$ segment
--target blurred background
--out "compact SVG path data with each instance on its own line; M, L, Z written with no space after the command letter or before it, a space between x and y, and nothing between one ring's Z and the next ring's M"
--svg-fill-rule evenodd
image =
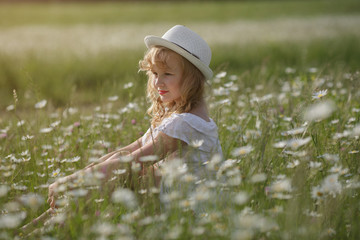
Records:
M19 110L27 108L42 99L47 99L50 105L56 108L74 104L81 105L94 105L111 95L117 95L125 102L131 101L137 94L129 94L129 85L133 92L143 93L146 82L145 74L138 73L138 62L146 50L143 40L146 35L161 35L174 25L183 24L198 32L211 46L213 53L211 67L215 73L224 71L241 76L252 76L244 79L248 85L265 82L275 73L284 72L286 68L299 69L318 68L320 72L340 68L351 71L359 70L360 62L360 0L343 0L283 1L277 0L259 1L65 1L25 1L8 0L0 2L0 112L5 113L6 106L14 103L13 93L15 89L18 100L22 103Z

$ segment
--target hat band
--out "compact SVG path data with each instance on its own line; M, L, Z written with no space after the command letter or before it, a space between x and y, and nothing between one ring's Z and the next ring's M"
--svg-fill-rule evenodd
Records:
M180 45L174 42L170 42L176 45L184 50L193 56L200 60L200 58L196 55L192 53Z

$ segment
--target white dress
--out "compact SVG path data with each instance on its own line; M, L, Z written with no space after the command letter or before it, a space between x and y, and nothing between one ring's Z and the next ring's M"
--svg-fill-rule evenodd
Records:
M160 131L171 137L178 139L186 143L186 146L184 146L179 150L167 157L164 161L174 158L181 158L186 163L187 173L193 175L196 179L200 181L213 178L215 173L206 169L205 162L210 161L214 154L217 154L223 159L222 150L218 136L218 129L214 121L210 118L209 122L191 113L180 113L182 114L173 113L171 116L163 120L160 125L154 128L149 128L142 138L142 144L143 146L157 137ZM161 206L169 206L168 194L173 190L187 194L191 194L191 192L195 190L196 186L195 185L185 186L179 182L171 185L165 183L166 179L162 178L160 186L160 201L165 204ZM199 212L202 207L194 208L195 212ZM160 167L162 166L162 162L160 162Z
M196 169L198 166L202 166L205 162L209 161L214 154L218 154L222 156L222 150L218 136L218 128L214 121L210 118L209 122L191 113L182 113L180 114L174 113L169 117L164 119L158 127L154 128L149 128L142 138L142 145L144 145L157 137L160 131L173 138L179 139L187 144L186 146L182 147L181 152L176 156L183 158L190 167L192 166Z

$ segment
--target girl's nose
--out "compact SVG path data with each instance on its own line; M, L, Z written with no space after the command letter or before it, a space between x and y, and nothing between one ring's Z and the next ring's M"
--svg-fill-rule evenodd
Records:
M155 86L158 87L163 85L164 84L161 77L157 76L155 79Z

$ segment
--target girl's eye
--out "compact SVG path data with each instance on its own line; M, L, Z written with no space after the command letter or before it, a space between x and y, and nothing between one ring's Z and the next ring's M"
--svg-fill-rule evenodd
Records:
M153 74L153 75L157 76L157 73L156 72L152 72Z
M165 73L165 75L171 76L173 74L171 73Z

